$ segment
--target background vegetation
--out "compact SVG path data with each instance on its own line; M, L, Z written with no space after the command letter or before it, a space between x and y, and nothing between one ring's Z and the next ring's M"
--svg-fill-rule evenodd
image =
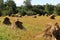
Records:
M18 14L22 16L27 15L31 16L32 15L37 15L35 14L43 15L48 14L49 15L53 14L60 15L60 3L56 5L52 5L47 3L46 5L33 5L31 4L31 0L28 0L24 1L24 5L18 6L20 7L16 6L16 3L12 0L7 0L5 3L4 0L0 0L0 16L4 15L3 16L9 15L10 16L12 14Z

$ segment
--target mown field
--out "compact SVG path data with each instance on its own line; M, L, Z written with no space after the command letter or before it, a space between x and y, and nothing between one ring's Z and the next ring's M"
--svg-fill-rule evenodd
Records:
M56 22L60 24L60 16L56 16L56 19L55 20L51 19L49 18L51 17L41 16L37 16L37 18L33 18L32 16L26 16L22 17L21 18L19 17L9 17L12 24L13 24L16 19L19 18L21 22L22 22L24 27L25 27L26 30L21 30L18 28L13 28L15 29L11 28L13 26L10 26L2 24L3 21L5 17L0 17L0 40L44 40L43 36L42 38L38 38L34 39L34 37L32 37L39 33L43 31L46 27L46 24L49 23L53 23L54 24Z

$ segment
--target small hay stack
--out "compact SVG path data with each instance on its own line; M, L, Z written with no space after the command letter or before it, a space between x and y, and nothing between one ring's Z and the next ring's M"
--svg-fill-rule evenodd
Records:
M50 15L46 14L44 15L48 17Z
M37 18L37 16L35 15L33 15L33 18Z
M40 14L35 15L38 16L40 16Z
M55 19L56 16L54 14L50 16L50 19Z
M11 14L12 17L15 17L15 14Z

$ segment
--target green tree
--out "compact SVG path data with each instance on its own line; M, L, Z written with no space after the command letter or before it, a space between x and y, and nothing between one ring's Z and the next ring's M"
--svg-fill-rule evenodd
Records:
M23 9L22 8L19 12L20 15L22 16L26 15L26 11Z
M2 14L4 7L4 0L0 0L0 16L2 16L3 12Z
M55 5L53 13L57 15L58 15L57 12L57 7Z
M25 12L27 13L26 14L29 16L36 15L36 13L34 11L30 10Z
M17 8L15 2L12 0L8 0L5 2L6 6L7 11L8 9L8 14L11 15L12 14L16 14L17 12Z
M25 0L24 2L26 9L30 9L32 7L31 2L31 0Z
M45 6L45 11L48 15L49 13L49 6L48 2Z
M57 11L57 14L60 15L60 4L57 4L56 6L57 10L56 8Z
M4 9L3 8L4 1L2 0L0 0L0 10Z
M44 15L44 6L42 5L36 5L32 6L32 11L36 12L37 14Z
M26 15L26 11L27 11L25 7L26 6L19 6L21 7L17 7L18 13L19 14L22 16Z
M54 6L55 5L47 4L45 6L45 12L49 15L53 14Z

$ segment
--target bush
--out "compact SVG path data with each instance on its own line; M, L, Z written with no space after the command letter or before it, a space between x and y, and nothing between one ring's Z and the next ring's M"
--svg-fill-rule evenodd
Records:
M32 11L28 11L26 12L28 16L36 15L36 13Z
M19 15L24 16L26 15L25 9L24 11L22 8L19 12Z
M2 12L0 10L0 16L2 16Z
M2 10L2 15L4 16L8 16L6 15L10 16L12 13L12 11L8 10L4 10L3 12Z

